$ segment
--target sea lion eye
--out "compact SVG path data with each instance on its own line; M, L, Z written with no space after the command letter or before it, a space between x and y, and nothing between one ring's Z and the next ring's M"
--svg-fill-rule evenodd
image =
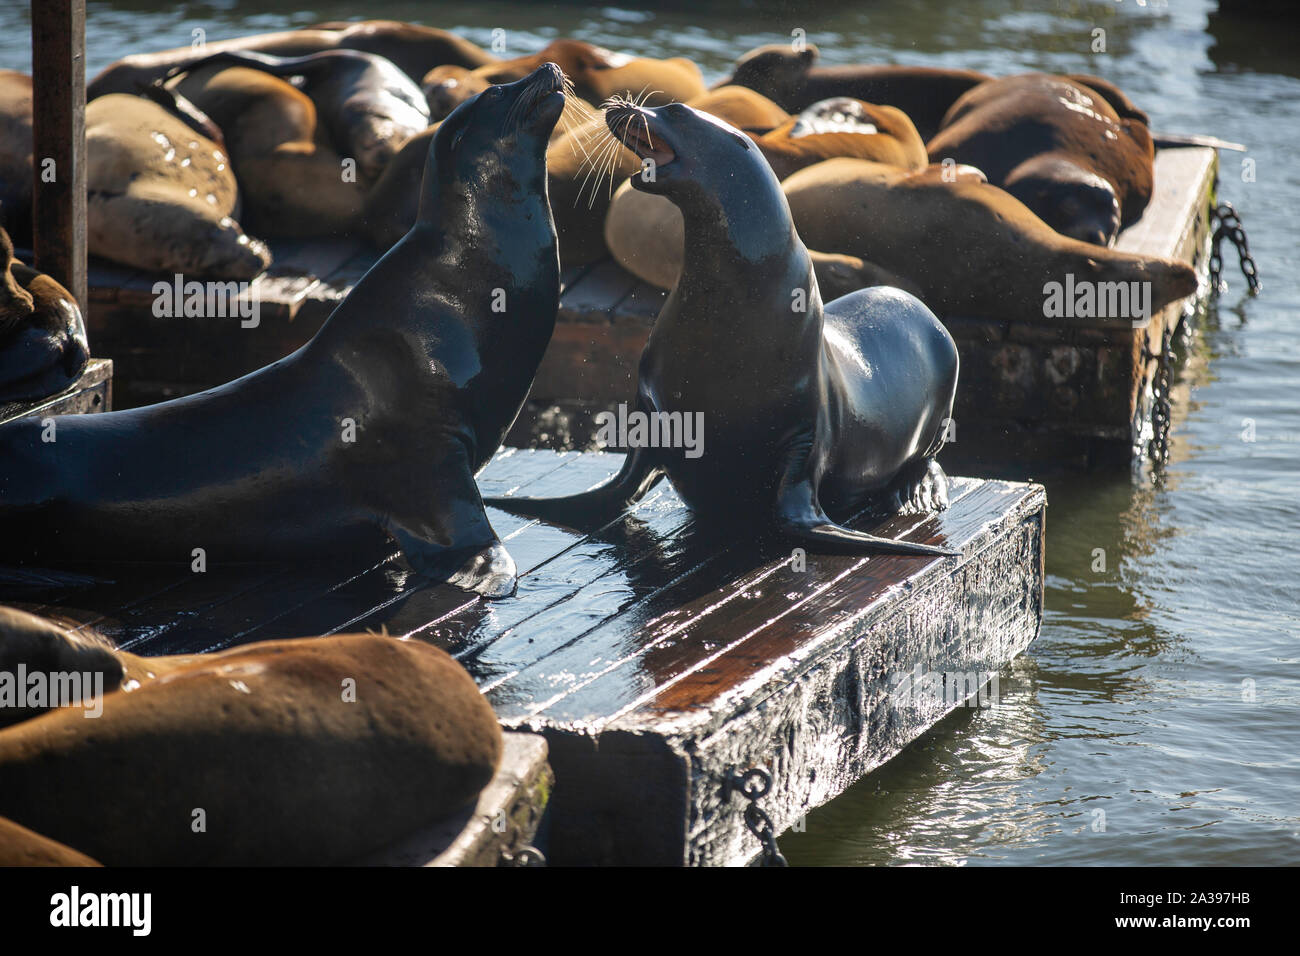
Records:
M460 129L455 132L450 143L450 150L456 150L465 134L467 127L468 126L462 125Z

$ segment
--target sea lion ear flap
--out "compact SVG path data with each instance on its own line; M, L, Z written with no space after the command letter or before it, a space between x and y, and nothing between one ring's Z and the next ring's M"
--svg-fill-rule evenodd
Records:
M802 65L809 67L819 58L820 52L816 45L809 43L803 49L799 51L799 59Z

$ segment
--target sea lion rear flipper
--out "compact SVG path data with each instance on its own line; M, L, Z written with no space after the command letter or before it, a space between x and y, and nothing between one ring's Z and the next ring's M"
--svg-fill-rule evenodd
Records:
M646 494L663 476L663 471L654 464L648 449L635 448L627 455L619 472L606 483L579 494L552 498L488 497L484 503L516 514L580 529L596 527L614 520L628 507Z
M961 557L961 552L939 547L884 538L840 526L832 521L821 509L810 481L806 479L788 487L778 502L777 530L782 537L815 552L837 554L889 554L930 557Z

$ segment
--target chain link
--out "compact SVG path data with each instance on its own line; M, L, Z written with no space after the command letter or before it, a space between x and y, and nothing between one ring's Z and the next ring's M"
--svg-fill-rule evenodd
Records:
M772 780L769 773L764 768L752 768L743 772L731 770L724 779L724 799L728 799L732 792L737 792L749 802L744 811L744 820L747 828L758 840L762 847L761 865L767 867L785 867L789 864L777 846L775 828L770 818L757 802L770 792Z
M1213 228L1209 266L1210 289L1218 294L1227 289L1222 279L1222 266L1221 243L1226 236L1237 249L1241 270L1247 281L1250 295L1257 295L1261 287L1258 269L1250 250L1242 221L1231 204L1225 201L1216 206L1212 215Z
M1153 431L1149 449L1150 458L1159 466L1167 464L1170 451L1170 438L1172 427L1172 406L1171 393L1175 355L1173 347L1174 335L1173 330L1167 326L1163 329L1161 353L1157 356L1158 364L1153 383L1152 423Z

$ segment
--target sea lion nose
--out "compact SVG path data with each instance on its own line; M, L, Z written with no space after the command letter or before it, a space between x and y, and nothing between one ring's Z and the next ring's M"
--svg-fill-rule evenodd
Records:
M553 92L563 89L564 76L562 70L556 63L548 61L540 66L533 74L531 78L534 82L543 83L549 83L548 91Z

